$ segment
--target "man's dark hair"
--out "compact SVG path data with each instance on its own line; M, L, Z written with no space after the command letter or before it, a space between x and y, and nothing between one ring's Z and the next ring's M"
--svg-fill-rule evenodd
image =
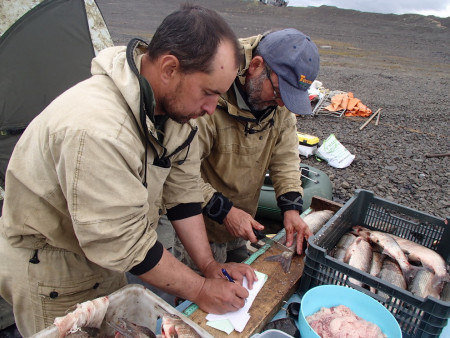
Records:
M221 41L228 40L233 44L235 51L236 68L240 65L241 51L241 47L234 32L226 22L219 14L212 10L196 5L185 4L179 9L166 17L156 31L148 47L148 53L151 60L154 60L163 54L168 53L177 57L180 63L181 68L185 73L202 72L209 73L212 69L212 62Z

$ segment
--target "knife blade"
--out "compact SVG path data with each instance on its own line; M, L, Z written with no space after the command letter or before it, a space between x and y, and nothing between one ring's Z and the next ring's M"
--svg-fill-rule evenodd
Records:
M259 230L253 229L253 232L258 240L262 240L263 241L267 244L272 245L270 246L276 247L280 250L284 251L293 252L293 250L278 242L269 237L261 231Z

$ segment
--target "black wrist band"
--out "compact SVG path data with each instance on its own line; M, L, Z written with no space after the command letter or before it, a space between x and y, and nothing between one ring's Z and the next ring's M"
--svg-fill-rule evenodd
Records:
M288 194L281 195L277 200L278 207L279 207L284 214L285 211L292 210L297 210L301 213L303 206L303 202L302 197L299 193L298 195L297 193L295 197L287 195L292 193L286 193Z
M222 225L223 221L233 205L231 201L220 193L216 192L205 207L203 211L203 214Z

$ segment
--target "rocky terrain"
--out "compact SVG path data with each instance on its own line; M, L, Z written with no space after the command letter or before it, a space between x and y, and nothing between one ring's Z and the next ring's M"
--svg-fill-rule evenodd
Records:
M450 138L449 134L450 110L449 90L450 78L450 19L416 15L392 15L369 13L324 6L318 8L280 7L268 6L256 1L232 0L193 1L217 10L232 26L239 38L249 36L273 29L291 27L296 28L311 36L319 48L321 56L321 68L318 78L326 89L351 92L373 111L382 108L379 124L375 127L375 119L362 130L358 129L368 118L341 118L333 116L318 115L298 118L298 131L318 136L322 141L332 133L356 158L346 169L336 169L311 157L302 161L326 172L332 180L335 200L345 202L354 194L356 189L372 190L376 195L402 205L440 217L450 216L450 170ZM164 16L178 8L183 1L176 0L156 1L137 0L130 2L115 0L97 0L115 44L126 44L130 38L137 36L149 40ZM439 157L426 157L431 154L447 154Z

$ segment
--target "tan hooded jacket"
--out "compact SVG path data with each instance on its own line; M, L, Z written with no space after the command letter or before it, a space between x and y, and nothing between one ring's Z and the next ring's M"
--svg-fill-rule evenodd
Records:
M197 120L199 128L199 137L202 162L201 167L201 174L204 181L203 188L205 203L209 201L215 192L220 192L233 202L234 206L247 212L254 217L256 213L259 196L267 170L269 171L277 197L288 192L296 192L303 194L300 178L297 129L295 115L284 107L279 107L272 113L258 122L250 112L239 109L236 102L236 97L233 87L219 100L219 106L212 116L205 116ZM204 217L210 242L223 243L234 239L223 225ZM245 62L239 67L239 80L244 83L246 71L252 58L252 52L257 47L262 35L252 37L240 40L244 50Z
M199 173L198 140L195 136L189 147L185 144L181 150L177 150L189 137L195 128L194 122L181 125L169 119L166 123L163 146L156 139L155 126L147 116L146 121L152 147L147 146L148 153L146 158L142 128L139 122L140 102L140 91L139 82L127 63L125 47L112 47L102 51L92 62L92 77L76 85L58 97L39 115L33 120L19 140L10 161L6 176L6 192L3 211L1 231L12 246L35 249L43 248L46 244L85 256L91 261L107 269L118 271L127 271L142 261L157 239L156 230L162 204L169 208L181 203L203 203L202 193L198 185ZM161 155L165 148L168 155L176 152L170 157L172 165L169 169L153 165L155 154L154 149ZM134 62L139 70L146 45L142 43L133 50ZM145 160L147 160L147 188L143 185L144 179Z

